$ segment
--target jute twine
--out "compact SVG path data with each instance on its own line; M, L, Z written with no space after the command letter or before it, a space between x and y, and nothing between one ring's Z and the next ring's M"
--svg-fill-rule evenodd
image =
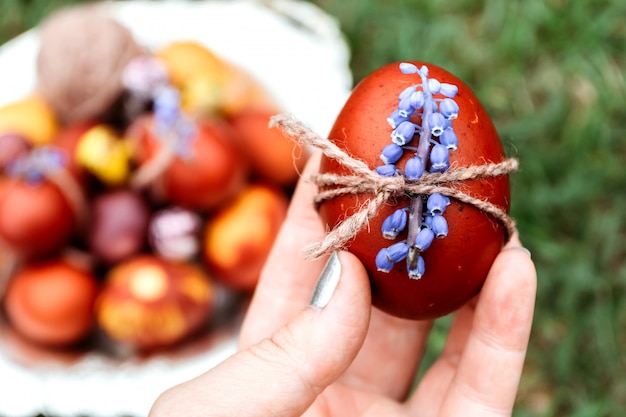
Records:
M502 176L517 171L519 164L517 160L510 158L498 163L491 163L466 167L454 167L443 173L429 173L422 176L419 181L409 181L403 176L384 177L369 168L366 163L349 155L328 139L322 138L305 125L290 115L282 114L273 117L270 122L270 127L278 127L289 137L302 143L319 149L329 158L333 159L353 173L348 175L340 175L329 173L312 174L310 181L319 187L333 187L320 190L315 197L315 202L320 203L346 194L370 194L374 196L365 202L358 211L341 222L328 232L323 240L307 245L304 250L307 258L314 259L346 247L348 242L360 232L378 212L381 206L394 198L405 196L438 193L470 205L490 215L503 224L509 237L515 233L515 221L501 208L487 201L476 198L450 186L452 184L474 179Z

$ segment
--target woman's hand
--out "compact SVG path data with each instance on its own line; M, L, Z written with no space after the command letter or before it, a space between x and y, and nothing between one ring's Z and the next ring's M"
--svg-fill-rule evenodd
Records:
M334 254L327 260L309 261L303 258L302 247L322 238L324 230L313 206L314 187L305 180L317 167L319 156L311 158L294 195L288 215L265 268L241 330L240 351L213 369L162 394L153 406L150 416L337 416L507 416L511 414L521 375L532 322L536 287L536 271L528 253L515 235L496 259L479 296L456 313L444 350L419 383L417 389L407 398L424 350L432 322L397 319L372 308L367 274L359 261L347 251Z

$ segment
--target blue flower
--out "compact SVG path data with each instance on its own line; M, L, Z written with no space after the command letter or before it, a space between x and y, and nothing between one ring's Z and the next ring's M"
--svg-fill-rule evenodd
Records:
M428 78L428 87L432 95L433 94L438 94L440 91L441 84L438 80L434 78L430 78L429 80Z
M407 224L407 215L406 210L402 209L397 209L383 221L381 229L382 229L382 234L384 238L392 240L396 238L405 228Z
M159 89L155 96L154 103L154 111L156 122L160 129L167 130L171 128L176 122L180 115L180 94L174 87L164 87Z
M44 146L34 149L28 153L8 163L5 167L5 171L9 176L16 177L22 177L29 183L37 184L43 181L47 177L62 169L67 165L68 161L67 155L61 149L54 146Z
M410 117L406 116L402 116L400 115L400 111L396 108L387 119L387 121L392 128L395 129L398 125L404 121L408 121Z
M458 139L456 134L452 128L446 128L440 137L440 143L450 150L456 150L458 146Z
M423 163L421 159L417 156L413 157L406 161L405 168L405 175L407 179L413 181L418 180L422 176L424 169Z
M394 143L392 143L385 146L382 151L380 157L384 164L395 164L402 156L404 152L401 146Z
M400 242L393 244L387 248L387 256L390 261L394 263L404 260L407 256L409 252L410 248L408 244L404 242Z
M402 98L399 103L398 106L399 115L403 117L408 117L416 110L411 106L410 96L409 96Z
M395 165L391 164L387 164L385 165L379 166L375 168L375 172L382 176L389 177L391 177L397 175L398 171Z
M414 246L420 251L424 251L428 249L433 241L435 237L434 231L427 227L423 227L418 233L415 239Z
M448 120L453 120L457 118L459 111L459 107L457 103L453 99L449 98L444 98L441 102L439 106L440 111L443 116Z
M448 234L448 225L446 219L441 215L433 215L432 218L431 228L436 238L445 238Z
M418 72L418 68L414 64L405 62L401 62L399 66L400 71L404 74L414 74Z
M416 109L420 109L424 105L425 101L425 96L423 91L414 91L409 97L409 101L412 107Z
M427 204L427 210L430 215L440 215L444 213L446 208L450 203L449 198L439 193L434 193L428 196L426 206Z
M445 96L450 98L454 98L458 92L458 87L455 85L447 83L441 83L439 93Z
M400 146L403 146L410 142L415 134L416 130L416 125L408 121L403 121L391 134L391 138L394 143Z
M436 137L440 136L444 132L446 125L446 119L440 112L435 112L430 115L428 122L431 130L431 134Z
M449 152L446 146L441 144L437 144L432 147L430 154L430 161L431 163L430 172L445 172L449 167Z
M417 85L412 85L408 87L407 87L399 94L398 99L399 100L406 99L404 98L409 98L413 92L414 93L416 90Z
M387 254L387 248L382 248L376 256L375 261L378 272L379 271L387 273L391 271L394 263L390 260Z
M411 279L419 279L424 275L425 271L425 262L422 256L418 255L415 265L407 265L408 270L408 274Z

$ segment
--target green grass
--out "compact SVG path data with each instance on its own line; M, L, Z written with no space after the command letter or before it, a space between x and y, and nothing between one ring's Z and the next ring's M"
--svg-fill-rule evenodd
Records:
M349 0L314 0L318 5L337 18L353 50L352 68L356 82L376 68L393 60L418 59L440 65L461 77L474 89L494 120L509 154L520 159L522 169L512 177L513 213L525 243L532 251L539 273L539 288L535 323L527 363L515 412L515 416L571 416L575 417L622 416L626 407L626 156L626 24L626 3L621 0L463 0L449 1L389 0L381 1ZM49 10L72 0L2 0L0 8L0 43L38 22ZM437 327L430 346L434 352L441 345L448 322L445 318Z

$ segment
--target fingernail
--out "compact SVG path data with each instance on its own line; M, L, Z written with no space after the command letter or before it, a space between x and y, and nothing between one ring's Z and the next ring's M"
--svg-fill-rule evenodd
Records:
M310 306L320 309L324 308L329 302L338 284L341 273L341 265L337 253L333 252L327 262L322 272L321 273L316 285L310 302Z

